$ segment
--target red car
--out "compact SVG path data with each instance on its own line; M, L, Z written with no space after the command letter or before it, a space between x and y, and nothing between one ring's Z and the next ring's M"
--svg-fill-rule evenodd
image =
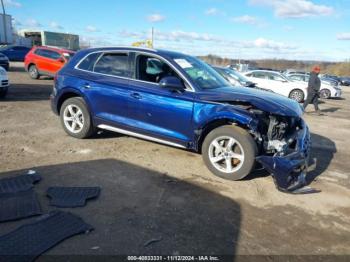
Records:
M34 46L31 50L26 56L24 61L26 70L29 74L31 78L36 79L40 78L40 76L54 76L69 60L75 53L74 51L50 47L38 46Z

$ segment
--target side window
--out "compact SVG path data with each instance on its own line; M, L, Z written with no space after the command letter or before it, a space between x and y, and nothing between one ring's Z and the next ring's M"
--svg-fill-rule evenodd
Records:
M137 58L137 63L136 78L143 81L155 83L159 83L159 82L163 77L170 76L174 76L180 79L181 79L178 75L168 64L161 60L157 58L151 57L152 56L139 55Z
M58 53L50 50L46 50L47 57L51 59L56 60L62 56Z
M280 81L284 81L284 79L280 76L276 74L270 73L268 74L267 75L268 79L271 80Z
M130 75L129 65L128 58L128 54L124 53L105 53L98 61L95 65L93 69L94 72L110 75L122 77L129 77Z
M299 76L290 76L289 78L292 80L300 81L301 80Z
M266 75L263 73L259 72L255 72L252 74L254 76L252 77L264 79L266 78Z
M58 53L50 50L41 49L37 49L35 52L35 54L51 59L56 60L62 56Z
M78 64L77 68L84 70L91 71L93 71L94 66L97 60L101 54L102 53L93 53L89 55L86 58Z

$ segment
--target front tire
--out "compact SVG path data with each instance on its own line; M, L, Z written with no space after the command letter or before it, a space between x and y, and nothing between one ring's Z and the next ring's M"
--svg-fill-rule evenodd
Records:
M35 65L31 65L28 69L29 74L32 79L39 79L40 77L39 71L38 70L36 66Z
M63 104L60 111L60 115L61 123L66 133L71 136L80 139L89 138L94 132L94 128L92 124L91 117L86 104L84 100L80 97L74 97L66 100Z
M202 157L208 169L215 175L228 180L239 180L247 176L252 170L254 168L257 149L256 143L249 133L239 127L229 125L231 126L223 126L215 129L208 134L205 139L202 146Z
M320 91L320 97L323 99L329 99L331 97L331 93L330 90L326 89L324 89Z
M299 103L303 102L305 97L304 93L302 90L298 89L295 89L290 92L289 98L298 102Z

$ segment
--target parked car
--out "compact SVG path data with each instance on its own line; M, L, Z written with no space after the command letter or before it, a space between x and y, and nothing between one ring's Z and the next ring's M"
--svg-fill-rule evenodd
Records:
M209 65L194 57L171 51L136 48L98 48L81 50L56 74L51 99L52 110L59 116L64 130L69 135L76 138L87 138L94 134L97 129L103 129L201 153L206 165L213 174L231 180L242 179L252 171L256 160L277 178L275 180L280 190L294 191L304 185L310 141L309 129L302 118L303 111L301 106L294 101L272 93L246 88L234 88Z
M7 56L1 53L0 54L0 66L4 68L7 72L9 69L9 60Z
M24 59L27 54L30 50L30 48L23 46L10 45L6 46L0 47L0 53L1 53L7 56L10 61L24 61Z
M40 46L41 47L33 47L30 52L26 55L25 60L25 68L28 72L31 78L38 79L42 76L53 76L74 56L75 52L68 50L56 48Z
M342 77L340 78L341 84L341 85L346 86L350 86L350 77Z
M9 81L8 77L7 72L4 68L0 66L0 98L4 98L7 94L9 86Z
M248 87L254 87L257 85L251 81L241 74L235 70L227 67L222 67L214 66L213 68L233 86Z
M342 90L339 83L335 85L332 85L330 82L321 80L320 97L326 99L332 98L336 98L341 97L342 93ZM301 74L290 74L288 78L293 81L299 81L308 83L309 79L309 75Z
M284 71L284 75L288 76L292 74L300 74L309 75L309 73L299 70L291 69L286 69L288 70Z
M296 101L300 103L306 99L308 94L307 89L307 85L304 83L294 82L290 80L282 74L278 72L269 71L261 70L253 70L255 71L250 71L243 74L251 81L255 82L259 88L270 90L276 93L280 94Z

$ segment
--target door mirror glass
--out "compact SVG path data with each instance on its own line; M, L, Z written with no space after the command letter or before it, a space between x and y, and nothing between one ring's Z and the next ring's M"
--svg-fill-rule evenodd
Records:
M185 87L180 79L176 77L172 76L168 76L163 78L162 78L159 83L160 86L164 88L167 88L175 90L183 91L185 88Z

